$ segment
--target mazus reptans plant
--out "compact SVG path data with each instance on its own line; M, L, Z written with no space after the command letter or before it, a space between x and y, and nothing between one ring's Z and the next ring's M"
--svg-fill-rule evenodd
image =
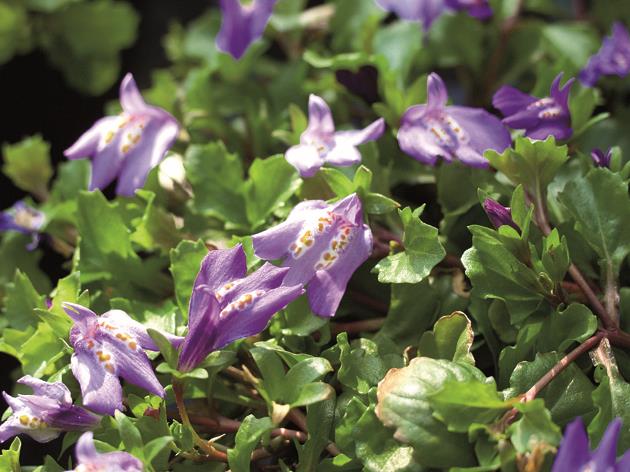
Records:
M585 86L594 87L601 76L612 75L616 75L620 77L624 77L630 74L630 34L626 28L620 21L613 23L612 34L604 39L601 47L597 53L590 58L586 66L580 71L579 78L580 82Z
M385 128L384 119L380 118L361 130L336 131L331 111L327 103L319 96L311 94L309 98L309 119L308 126L300 137L300 144L293 146L286 151L285 157L288 162L297 169L302 177L313 177L324 164L342 167L350 166L361 162L361 155L356 146L381 138Z
M119 377L160 397L164 397L164 389L157 379L144 349L158 351L157 347L142 324L132 319L122 310L111 310L99 316L87 308L73 303L63 303L64 310L75 321L70 333L70 343L75 351L71 358L72 372L80 384L84 405L92 410L102 414L114 414L115 410L123 410L122 391ZM164 334L175 346L181 343L180 337Z
M189 305L189 317L188 332L183 342L179 358L178 369L184 372L192 370L210 353L223 347L235 340L256 334L264 330L272 316L298 297L304 292L302 284L294 282L288 284L284 280L289 268L280 268L268 263L247 276L246 254L240 244L230 249L216 250L210 251L203 260L195 282Z
M120 87L120 101L123 112L117 116L108 116L100 119L69 148L64 153L67 158L72 159L91 158L92 162L91 180L89 186L90 190L103 189L117 179L116 194L123 196L134 196L135 190L143 186L151 169L158 165L175 141L179 133L179 125L173 116L161 108L149 105L143 99L131 74L127 74L122 81Z
M398 133L398 142L402 151L424 164L435 165L440 157L448 162L458 160L464 164L473 167L488 167L488 161L483 155L484 151L491 149L501 152L511 144L511 139L507 130L500 120L483 109L459 106L447 106L448 95L446 87L439 75L432 73L427 78L427 104L411 106L403 115Z
M22 201L17 201L12 207L0 212L0 231L14 231L29 235L31 236L32 240L27 246L27 249L32 250L37 246L40 240L39 231L44 224L46 219L43 213L28 205Z
M11 437L23 433L42 443L50 441L58 437L63 431L79 431L86 430L96 427L100 421L100 417L79 406L73 404L69 389L61 382L49 383L28 375L21 378L16 382L29 387L33 390L33 394L29 395L18 394L15 398L3 392L4 399L13 412L0 427L0 444Z
M252 236L255 255L266 260L282 259L285 267L289 268L284 281L288 284L299 283L307 285L307 294L312 311L319 316L330 317L334 315L345 292L346 286L354 271L368 258L372 251L372 234L370 228L363 222L362 205L357 194L352 194L331 205L321 200L312 200L303 202L295 206L285 222Z
M566 140L572 136L571 119L568 103L568 99L571 87L575 79L571 78L561 88L562 72L553 80L548 97L538 98L523 92L511 86L504 85L496 92L493 98L493 106L499 110L505 117L502 122L514 129L524 129L527 137L539 140L543 140L552 135L558 140Z
M588 436L581 418L579 417L568 425L553 465L552 472L625 472L630 470L630 452L627 452L617 461L617 447L622 421L618 418L614 419L608 426L598 446L594 451L590 453Z
M229 54L238 60L243 56L250 45L261 37L271 16L276 0L254 0L249 4L243 5L240 0L220 0L220 5L222 13L222 20L221 27L216 39L216 45L219 50Z
M127 452L119 451L103 453L99 453L96 449L92 432L85 432L78 440L75 447L75 457L78 464L71 472L142 472L144 468L141 461Z
M505 225L512 226L519 234L521 231L518 225L513 220L510 208L502 205L496 201L490 198L486 198L483 203L483 208L493 226L497 229Z

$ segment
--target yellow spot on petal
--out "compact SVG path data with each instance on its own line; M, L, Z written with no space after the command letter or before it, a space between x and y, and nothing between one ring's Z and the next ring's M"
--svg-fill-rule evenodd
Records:
M19 418L20 423L25 426L29 424L29 422L30 418L26 415L21 415Z

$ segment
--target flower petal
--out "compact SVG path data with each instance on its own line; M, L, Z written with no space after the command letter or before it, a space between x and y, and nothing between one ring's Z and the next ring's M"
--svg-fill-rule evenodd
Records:
M18 383L28 386L33 390L34 395L47 397L58 401L63 404L71 404L72 402L71 394L68 388L61 382L50 383L36 378L29 375L26 375L17 380Z
M124 379L132 384L142 388L160 397L164 397L164 388L158 380L153 370L151 363L142 348L132 341L124 341L118 338L112 333L106 332L105 336L107 340L103 344L105 351L111 353L115 363L116 369L116 373Z
M468 145L480 154L489 149L501 152L511 145L511 138L510 134L502 122L495 116L482 109L456 106L451 106L446 108L446 112L456 120L470 138Z
M445 107L448 99L448 93L445 84L439 75L435 73L430 73L427 79L427 110L440 110Z
M231 54L237 60L241 58L251 44L261 37L272 13L275 2L275 0L256 0L251 4L247 6L242 6L238 0L221 0L220 4L222 12L222 21L220 30L216 38L216 44L218 49L223 52Z
M353 229L354 234L348 245L340 255L337 261L329 268L325 270L318 270L313 278L308 284L307 293L311 310L319 316L330 317L334 316L346 289L347 284L354 272L371 254L373 246L372 234L368 227L364 225Z
M301 177L309 178L314 176L319 170L325 162L316 146L312 145L296 145L288 149L285 154L285 157L288 163L292 165L299 173Z
M106 370L103 363L99 362L96 352L98 345L96 345L91 349L88 348L85 341L80 340L74 345L75 351L71 358L71 368L74 376L80 384L84 405L94 411L101 414L112 415L117 410L123 410L122 395L122 388L116 374L115 367L110 370Z
M501 112L505 116L512 115L524 109L529 105L537 101L537 98L523 92L509 85L503 85L494 95L492 101L493 106Z
M280 286L289 269L285 267L278 267L266 261L264 265L254 272L241 280L235 288L229 292L221 302L222 307L237 299L245 294L261 290L265 292L276 288Z
M212 293L207 290L201 290L197 296L199 301L199 309L197 310L194 319L189 317L189 328L182 344L178 362L178 369L185 372L192 370L211 352L217 348L214 342L214 338L216 334L219 313L221 309L218 302Z
M222 348L237 339L239 339L259 333L264 330L272 316L298 297L304 292L302 284L290 286L283 286L268 291L263 295L255 299L249 306L242 310L229 314L225 319L220 322L219 328L216 332L212 350Z
M311 138L315 140L320 140L326 142L332 140L335 127L331 111L327 103L320 97L312 93L309 97L308 112L309 110L309 120L307 129L302 135L303 138Z
M622 424L621 418L616 418L610 422L598 446L594 451L592 455L593 470L598 471L604 471L613 470L616 461L617 453L617 445Z
M97 315L91 310L81 305L68 302L63 302L62 307L68 316L74 321L76 326L83 332L87 332L90 330L94 329L98 319Z
M133 196L136 189L142 188L151 169L158 165L177 138L179 131L179 126L176 120L169 114L162 111L164 117L160 119L155 117L151 118L143 131L139 142L129 153L126 157L119 176L116 191L117 195L128 196Z
M115 117L109 116L100 119L94 123L94 125L81 135L74 144L64 151L64 155L69 159L78 159L92 156L98 149L101 138L114 124L118 119Z
M325 162L334 166L345 167L361 163L361 155L358 149L353 145L348 142L343 142L343 137L341 142L336 140L335 147L325 156Z
M121 105L124 111L132 115L138 113L143 113L147 107L147 106L142 96L139 91L136 83L131 73L127 73L121 82L120 86L119 97Z
M159 349L147 332L147 327L135 320L131 318L128 314L121 310L111 310L99 316L101 320L107 320L121 331L130 334L139 343L142 348L147 350L158 351ZM159 330L177 349L184 338Z
M582 466L586 465L590 460L588 436L587 435L580 417L579 417L567 425L565 432L564 437L560 445L559 450L552 468L552 472L558 472L577 471L582 469Z
M382 117L361 130L341 131L335 133L335 146L345 143L352 146L357 146L372 141L376 140L381 137L385 130L385 121Z

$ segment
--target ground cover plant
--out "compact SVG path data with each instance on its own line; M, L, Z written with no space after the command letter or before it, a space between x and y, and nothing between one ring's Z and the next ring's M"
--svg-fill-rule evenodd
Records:
M170 65L152 71L151 81L138 87L133 70L121 70L120 52L134 43L141 18L130 2L107 0L0 0L0 60L7 69L21 55L37 51L79 92L98 96L113 86L119 91L96 122L88 122L58 156L40 134L2 145L2 169L7 187L27 194L0 213L0 350L20 363L11 373L0 430L2 471L371 471L630 471L630 461L630 165L630 7L626 1L494 0L221 0L189 22L172 21L161 43ZM42 255L56 253L54 272L41 264ZM36 462L31 460L40 444L52 445Z

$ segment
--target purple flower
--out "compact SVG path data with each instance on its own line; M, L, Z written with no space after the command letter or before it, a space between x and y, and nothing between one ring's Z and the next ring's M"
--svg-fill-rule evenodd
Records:
M434 165L440 156L450 162L456 159L467 165L474 167L487 167L488 163L483 154L485 150L492 149L501 152L511 144L511 139L507 130L500 120L482 109L458 106L445 106L448 98L446 87L438 74L430 73L427 83L428 104L413 106L406 111L401 120L401 126L398 133L399 146L403 151L415 159L425 164Z
M589 60L586 66L579 74L579 79L583 85L593 87L602 75L616 75L620 77L626 77L630 72L630 35L628 31L621 22L616 21L613 25L611 36L604 38L600 50L593 56Z
M486 198L483 203L483 208L493 226L497 229L504 225L508 225L515 229L520 234L521 231L519 227L514 221L509 207L505 207L493 199Z
M136 189L143 186L150 170L159 164L168 150L173 144L179 132L179 126L175 118L163 109L146 104L139 92L132 75L127 73L120 85L120 100L123 111L120 115L101 118L68 149L64 153L69 159L92 158L92 174L89 190L106 188L114 179L118 178L116 194L126 196L133 196Z
M19 201L10 208L0 213L0 231L16 231L25 234L30 234L32 238L32 242L27 245L27 250L33 250L38 244L40 239L39 232L45 221L45 215L41 212L27 205L23 201Z
M563 75L561 72L554 80L551 86L550 96L541 99L522 92L512 86L503 86L495 94L493 98L493 105L502 112L505 117L503 123L514 129L525 129L525 135L533 139L543 140L552 135L559 140L566 140L572 135L571 120L568 104L568 98L574 79L568 80L564 87L560 89L560 83Z
M203 261L194 284L192 295L189 305L189 321L188 332L183 343L178 368L182 371L191 371L211 352L221 348L235 340L256 334L264 330L272 316L302 294L304 290L301 284L294 282L290 284L284 282L285 276L289 270L266 263L258 270L247 276L246 254L240 244L231 249L210 251Z
M610 166L612 155L612 149L609 149L605 155L602 150L596 148L591 151L591 157L596 167L604 167L609 168Z
M272 13L276 0L253 0L249 5L242 5L239 0L221 0L220 4L222 12L222 22L220 30L216 38L216 45L219 50L231 54L236 60L240 59L251 44L262 36Z
M255 254L262 259L283 259L284 267L290 267L283 282L287 284L299 283L308 284L307 293L311 309L318 316L333 317L345 292L346 285L354 272L372 253L372 234L369 228L363 221L361 202L355 193L345 198L331 205L321 200L311 200L300 203L292 211L285 222L252 237Z
M488 3L488 0L445 0L448 7L454 10L460 11L461 10L466 11L470 15L478 19L482 20L490 18L493 13L491 8Z
M381 8L394 13L401 18L410 21L418 21L422 23L424 31L428 31L433 22L445 12L446 6L444 0L376 0L376 2Z
M157 379L144 349L158 351L157 347L148 334L144 326L132 319L122 310L111 310L98 317L94 312L80 305L69 303L63 303L64 310L75 322L70 332L70 341L75 351L71 358L71 368L80 385L85 406L101 414L113 414L115 410L123 410L122 389L118 376L156 395L163 397L164 389ZM181 344L181 338L164 333L166 337L175 345Z
M95 449L92 432L85 432L78 440L75 447L75 456L78 463L77 467L72 471L77 472L141 472L144 470L142 462L130 454L126 452L119 451L106 453L100 453Z
M12 414L0 427L0 443L18 434L25 433L37 441L42 443L50 441L56 438L64 431L86 430L95 427L100 421L100 417L79 406L73 405L70 392L66 386L60 382L49 383L30 376L24 376L18 380L18 383L31 387L34 395L20 395L13 397L3 392L5 400L12 410Z
M551 472L577 472L581 471L604 472L624 472L630 470L630 452L626 452L618 462L616 453L619 434L622 423L619 418L614 419L607 428L597 448L592 454L589 450L589 441L581 417L568 424Z
M307 128L300 137L300 144L289 148L285 155L287 161L296 168L302 177L312 177L326 163L335 166L350 166L361 162L361 155L356 147L361 144L378 139L384 133L385 123L382 117L361 130L343 131L336 132L330 108L323 99L311 93L309 99L309 123Z

